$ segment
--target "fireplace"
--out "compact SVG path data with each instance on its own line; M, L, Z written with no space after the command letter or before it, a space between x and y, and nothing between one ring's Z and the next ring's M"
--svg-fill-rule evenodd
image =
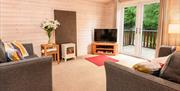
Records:
M74 59L76 58L75 53L75 44L73 43L66 43L61 45L62 57L65 61L66 63L67 59L75 58Z

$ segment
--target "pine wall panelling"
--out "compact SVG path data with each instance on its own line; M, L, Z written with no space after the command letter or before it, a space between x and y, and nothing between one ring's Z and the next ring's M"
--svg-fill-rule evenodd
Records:
M10 42L8 41L16 40L20 41L24 43L33 43L35 52L36 54L40 55L40 44L45 43L47 43L48 37L47 39L46 32L41 29L40 26L41 22L45 20L47 18L53 19L54 17L53 13L54 9L59 10L77 11L77 49L78 50L77 54L78 56L85 55L89 52L90 54L90 45L93 40L92 36L92 32L94 28L102 28L107 27L105 28L111 27L111 18L109 18L114 16L109 15L109 12L113 12L110 10L112 10L111 5L106 5L108 4L102 3L93 2L86 0L0 0L0 30L2 34L2 37L3 41ZM54 37L53 35L52 41L54 41Z

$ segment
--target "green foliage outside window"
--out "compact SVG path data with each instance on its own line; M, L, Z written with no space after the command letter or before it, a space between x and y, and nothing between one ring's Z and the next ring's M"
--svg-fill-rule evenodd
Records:
M157 30L158 25L159 9L160 5L159 7L159 3L153 3L155 4L145 5L144 8L144 13L143 28L145 30ZM125 29L131 30L134 29L135 25L136 17L136 7L127 7L126 9L125 7L124 13L125 11L124 20L124 25Z
M125 29L127 29L131 30L135 27L136 15L136 7L127 7L126 9L125 7L124 14L125 14L124 17L124 25Z
M143 29L148 30L157 30L158 24L159 10L159 3L155 3L150 5L145 5L144 9L145 7L144 14Z

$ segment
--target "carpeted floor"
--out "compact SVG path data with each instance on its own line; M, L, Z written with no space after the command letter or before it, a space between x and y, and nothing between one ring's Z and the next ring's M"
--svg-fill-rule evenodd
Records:
M78 58L75 60L71 60L66 62L62 62L59 64L58 65L55 61L53 64L53 91L106 91L106 84L105 71L104 66L101 66L99 67L88 61L84 59L86 57L81 57L83 58ZM145 60L140 59L124 55L121 54L119 55L111 57L120 60L118 63L129 67L132 67L133 64L140 62L145 61ZM88 55L88 57L91 56L93 55Z

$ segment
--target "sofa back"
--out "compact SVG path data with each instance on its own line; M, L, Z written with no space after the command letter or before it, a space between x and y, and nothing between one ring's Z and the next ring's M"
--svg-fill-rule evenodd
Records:
M34 57L36 58L26 59L22 61L16 62L9 62L0 64L0 91L52 91L52 58L50 57Z
M25 43L27 44L23 44L23 45L27 51L29 55L34 55L34 53L33 44L31 43Z
M161 46L159 50L159 52L158 57L162 57L167 56L172 53L176 51L176 47L174 46Z
M106 82L107 90L105 91L180 91L180 84L169 81L152 75L143 73L133 70L132 69L121 65L116 63L110 62L105 62L106 76Z

